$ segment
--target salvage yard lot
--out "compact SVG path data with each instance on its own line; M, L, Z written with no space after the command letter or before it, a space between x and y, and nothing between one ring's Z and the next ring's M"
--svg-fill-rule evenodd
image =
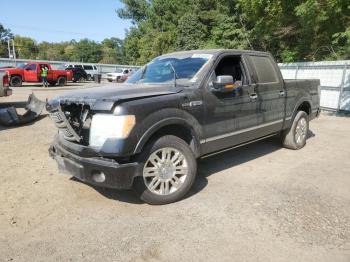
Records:
M179 202L164 206L150 206L139 201L132 191L117 191L92 187L65 175L59 175L55 161L49 158L48 148L57 130L47 116L34 123L25 126L12 128L0 128L0 261L84 261L219 261L350 261L350 118L324 114L310 125L311 132L305 148L297 152L281 148L276 138L265 140L212 157L200 160L198 176L193 189L187 198ZM50 98L66 90L97 85L92 83L44 90L38 86L17 88L12 97L0 98L0 102L25 101L32 90L41 99Z

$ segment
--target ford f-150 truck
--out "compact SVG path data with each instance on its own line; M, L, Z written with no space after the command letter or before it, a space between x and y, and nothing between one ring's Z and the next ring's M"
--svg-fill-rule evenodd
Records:
M8 72L10 79L10 86L15 87L22 86L22 82L42 82L41 75L41 67L47 67L48 69L47 79L51 86L56 84L56 83L60 86L64 86L68 81L72 81L72 72L63 70L53 70L50 64L42 62L31 62L29 63L23 64L17 68L4 68L0 69L0 71L4 71Z
M7 72L1 72L0 70L0 97L6 96L10 96L12 94L12 90L9 87L9 77Z
M59 131L49 150L50 154L57 162L60 170L70 174L80 180L94 185L118 189L135 188L142 200L150 204L165 204L180 200L190 189L195 179L197 170L197 159L275 135L280 135L284 146L295 150L303 148L306 143L309 127L309 122L320 114L319 96L320 84L319 80L284 80L275 61L269 53L250 51L224 50L199 50L168 54L156 58L139 70L119 88L108 86L76 91L59 96L47 103L47 109Z

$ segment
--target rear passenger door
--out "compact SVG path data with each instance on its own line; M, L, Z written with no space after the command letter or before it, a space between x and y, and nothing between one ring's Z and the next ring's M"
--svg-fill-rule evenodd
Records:
M284 88L283 80L277 65L269 55L261 54L250 54L249 57L250 63L257 86L256 85L256 90L258 98L258 112L259 116L258 120L259 128L259 132L261 136L267 135L281 130L282 129L285 112L285 107L286 91Z

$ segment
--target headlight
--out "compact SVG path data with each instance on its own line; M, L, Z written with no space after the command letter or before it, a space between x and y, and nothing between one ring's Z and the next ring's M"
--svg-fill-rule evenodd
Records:
M122 115L118 116L109 114L95 114L92 119L90 133L90 137L89 142L91 147L102 147L104 143L105 143L107 139L122 139L128 137L131 131L135 124L135 115Z

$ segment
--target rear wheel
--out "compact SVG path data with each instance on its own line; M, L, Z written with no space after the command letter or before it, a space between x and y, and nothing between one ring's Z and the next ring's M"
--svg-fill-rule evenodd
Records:
M195 179L197 168L196 160L192 151L185 141L175 136L168 135L160 138L154 142L149 144L141 154L139 161L143 165L142 172L142 176L137 178L134 185L135 189L139 193L142 200L150 204L160 205L175 202L183 198L189 191Z
M85 82L86 80L86 78L82 76L81 75L78 79L78 82Z
M18 87L22 86L22 78L19 76L12 76L10 80L10 85L13 87Z
M61 76L57 79L57 82L58 86L62 86L66 85L66 81L67 82L65 77Z
M290 149L297 150L302 148L305 146L308 132L309 130L309 120L307 113L303 111L298 111L294 119L291 127L289 130L282 134L282 140L283 146Z

